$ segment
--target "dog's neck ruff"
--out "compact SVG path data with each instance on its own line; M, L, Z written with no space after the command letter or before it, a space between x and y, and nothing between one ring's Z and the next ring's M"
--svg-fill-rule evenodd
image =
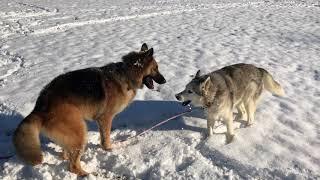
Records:
M142 68L143 67L142 63L141 62L140 63L141 59L139 59L132 65Z
M207 109L211 107L214 103L214 102L212 99L210 102L208 95L203 92L201 92L201 96L204 97L204 104L203 109Z
M120 84L124 82L127 83L128 87L127 89L130 90L135 90L140 88L139 82L136 81L132 75L132 70L126 63L122 62L117 62L119 63L112 63L102 67L102 71L104 75L104 77L106 81L111 80L113 80Z
M205 102L204 110L205 109L206 109L210 108L213 104L213 102Z

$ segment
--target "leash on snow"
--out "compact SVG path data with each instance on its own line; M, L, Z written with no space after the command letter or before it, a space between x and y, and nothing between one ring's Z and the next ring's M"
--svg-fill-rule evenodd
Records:
M183 115L188 113L192 111L192 109L190 105L186 106L188 107L187 110L184 111L180 113L174 115L169 118L163 120L149 128L133 136L127 138L123 140L117 141L114 143L120 143L125 142L129 140L137 137L147 133L148 132L157 127L167 122Z

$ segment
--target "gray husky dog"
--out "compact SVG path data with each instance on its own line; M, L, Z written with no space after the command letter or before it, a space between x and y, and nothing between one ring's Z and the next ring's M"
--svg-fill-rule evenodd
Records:
M247 120L247 126L251 125L254 120L254 116L259 98L264 90L265 89L275 95L282 96L284 95L284 91L278 82L275 81L271 75L264 69L256 67L250 64L235 64L223 68L205 75L200 75L200 69L196 74L194 78L187 84L185 90L175 95L178 101L183 101L183 105L191 104L196 107L201 107L205 109L207 114L207 126L208 136L212 136L215 122L221 119L225 121L227 128L226 140L228 144L234 139L233 117L233 108L236 108L238 112L236 119L240 119Z

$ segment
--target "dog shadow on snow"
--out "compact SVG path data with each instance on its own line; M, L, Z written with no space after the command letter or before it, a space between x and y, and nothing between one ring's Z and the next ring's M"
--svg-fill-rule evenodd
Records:
M122 112L120 113L113 119L112 130L122 129L132 130L138 133L151 127L160 122L186 111L188 107L182 107L181 102L173 101L134 101ZM12 138L14 131L18 125L24 118L20 113L0 104L0 145L4 148L0 148L0 157L14 155L14 156L7 159L0 159L0 167L7 161L18 164L25 164L15 156L15 152L12 142ZM200 121L206 121L206 118L202 109L193 108L193 111L173 119L166 123L153 129L152 131L156 131L185 130L189 130L195 132L203 133L205 129L204 127L199 127L196 125L187 125L188 117L193 117ZM55 148L50 145L51 141L47 137L40 136L41 142L41 148L43 152L50 154L57 157L59 154ZM39 173L29 166L24 166L18 173L25 177L38 177ZM68 165L64 160L57 168L57 164L43 163L47 166L53 167L54 171L62 171ZM88 131L92 131L99 132L97 124L95 121L87 121ZM120 135L123 137L117 137L117 140L123 140L129 137ZM88 143L89 146L96 147L95 145Z
M2 104L0 104L0 147L1 145L0 152L0 157L6 157L10 156L14 153L14 148L12 142L12 136L14 132L15 129L23 118L23 117L20 113L10 109L10 108ZM3 158L0 158L0 162L2 162Z
M180 102L174 101L142 101L138 100L131 103L125 110L120 113L113 119L112 126L112 130L119 129L128 129L136 131L138 133L153 126L154 125L183 112L187 111L187 107L182 106ZM198 118L205 119L205 117L202 110L197 109L193 109L193 111L173 119L152 130L157 131L180 130L182 129L195 131L200 133L204 128L187 125L183 117L194 117ZM89 131L98 131L98 125L94 122L87 123Z
M133 130L139 133L173 116L181 113L186 111L187 107L182 106L181 102L173 101L146 101L138 100L133 102L122 112L117 115L114 119L112 125L112 130L121 129L126 129ZM196 118L200 121L205 121L206 125L206 118L203 110L199 108L192 108L192 112L187 113L183 115L173 119L153 129L153 131L157 131L184 130L189 130L195 132L204 133L205 129L204 127L200 127L196 125L188 125L191 123L187 123L188 119L187 117L191 117ZM98 127L96 122L89 121L87 124L89 131L98 131ZM117 140L123 140L128 137L117 137ZM244 124L245 122L238 121L239 123Z
M117 115L113 120L112 129L127 129L136 131L138 133L153 126L154 125L173 116L183 112L187 110L187 107L183 107L180 102L174 101L134 101L122 112ZM0 103L0 126L1 146L3 146L6 151L0 150L0 156L10 155L9 151L10 152L14 153L14 148L12 142L12 138L14 131L17 127L19 123L23 120L24 116L18 112ZM204 120L205 118L203 111L198 109L195 109L191 112L183 115L171 120L168 122L152 130L155 131L180 130L182 129L194 131L198 132L202 132L203 128L195 126L187 125L185 122L184 117L195 117ZM48 150L51 152L51 148L47 146L51 141L45 137L40 136L43 151ZM99 132L97 124L95 121L87 121L88 131L94 131ZM51 154L56 154L53 150Z

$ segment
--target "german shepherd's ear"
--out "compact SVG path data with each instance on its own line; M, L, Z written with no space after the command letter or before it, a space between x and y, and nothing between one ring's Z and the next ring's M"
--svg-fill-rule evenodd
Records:
M153 55L153 48L149 49L149 50L145 52L145 56L148 57L152 57Z
M141 47L141 51L144 52L148 50L148 47L146 43L143 43Z
M195 78L201 77L200 76L200 70L198 70L195 76Z

